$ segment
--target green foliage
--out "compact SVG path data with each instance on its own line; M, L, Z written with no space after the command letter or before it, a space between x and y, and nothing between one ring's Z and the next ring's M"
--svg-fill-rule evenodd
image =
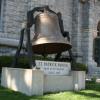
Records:
M92 82L95 83L96 83L96 76L93 76L91 79Z
M0 68L1 66L3 67L6 66L4 67L10 66L12 61L13 57L7 56L1 56L0 59Z
M1 56L0 59L0 68L3 67L11 67L14 57L12 56ZM17 60L20 61L18 63L18 67L22 67L22 68L26 66L27 66L28 63L26 62L28 62L26 58L20 57L21 58Z
M11 65L13 61L14 57L12 56L0 56L0 70L2 66L3 67L11 67ZM20 68L29 68L29 62L28 64L29 59L26 57L22 57L22 56L18 58L18 63L17 67ZM85 64L77 63L76 63L75 62L71 64L72 70L82 71L86 71L87 70L87 66ZM54 60L50 57L36 56L35 55L35 60L45 60L52 61Z
M97 83L93 81L86 81L86 89L99 91L100 93L100 83Z
M0 56L0 69L3 67L11 67L14 57L12 56ZM28 57L24 56L25 57L22 56L18 58L18 64L15 66L18 68L29 68L29 61ZM48 57L39 56L35 56L35 60L49 60L47 61L54 60L52 58ZM33 59L34 59L34 58L33 57Z
M87 66L85 64L73 62L72 61L71 66L72 70L79 71L87 71Z

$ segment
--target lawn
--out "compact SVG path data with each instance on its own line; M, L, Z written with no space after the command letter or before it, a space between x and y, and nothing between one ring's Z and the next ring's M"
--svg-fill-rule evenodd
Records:
M86 88L88 89L77 92L73 92L69 91L67 92L63 92L52 94L46 94L43 96L27 96L18 92L14 92L11 90L0 87L0 100L100 100L100 83L96 84L87 83Z

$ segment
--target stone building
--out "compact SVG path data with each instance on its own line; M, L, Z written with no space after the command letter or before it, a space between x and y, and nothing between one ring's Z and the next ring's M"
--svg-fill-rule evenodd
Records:
M73 54L77 56L76 58L78 62L82 62L88 65L90 71L97 70L97 65L95 61L93 59L93 40L96 35L97 31L97 25L99 20L100 22L100 0L0 0L0 44L4 43L8 43L15 40L18 42L19 37L20 33L21 27L22 22L26 19L26 12L38 6L49 5L50 8L56 12L60 12L62 13L64 28L64 30L69 31L73 48L72 47ZM2 47L0 47L0 50L1 54L11 54L13 50L12 48Z

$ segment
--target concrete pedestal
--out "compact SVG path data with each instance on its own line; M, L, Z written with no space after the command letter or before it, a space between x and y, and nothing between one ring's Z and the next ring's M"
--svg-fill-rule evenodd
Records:
M15 91L18 91L24 93L28 95L43 95L43 72L39 70L26 69L12 68L2 68L2 72L1 85L5 87L9 88Z
M75 91L76 91L80 90L85 89L85 72L83 71L74 71L72 72L73 80L73 86Z
M59 75L44 75L44 72L38 69L32 70L34 69L28 69L12 68L7 68L3 67L2 70L1 86L9 88L15 91L18 91L25 94L30 96L33 95L43 95L43 93L50 92L57 92L69 90L78 90L85 89L85 72L83 71L72 71L70 74L70 75L63 76Z

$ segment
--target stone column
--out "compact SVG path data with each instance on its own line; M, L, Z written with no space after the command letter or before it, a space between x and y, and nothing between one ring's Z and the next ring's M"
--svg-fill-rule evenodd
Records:
M82 51L84 55L83 56L83 60L82 58L83 63L87 63L88 61L88 56L89 42L89 10L90 6L88 2L83 3L81 4L82 8L81 17L82 15L82 25L81 25L82 39L81 43L82 45Z
M86 3L82 4L82 51L84 55L83 56L83 63L87 64L89 68L92 67L96 66L96 64L93 59L93 38L94 24L94 4L93 0L89 0L91 1L87 1Z
M95 28L94 24L95 26L94 22L95 24L95 13L94 9L95 9L94 1L93 0L89 0L91 1L88 3L90 3L89 16L90 16L89 19L89 40L88 44L89 42L88 46L89 44L88 51L88 65L90 69L90 67L93 68L94 66L94 69L97 65L93 58L93 45L94 33L93 35Z
M81 23L81 6L79 0L73 0L73 9L72 16L73 14L72 23L72 38L73 52L75 56L75 58L77 62L81 62L82 61L82 57L81 44L81 29L80 31Z

